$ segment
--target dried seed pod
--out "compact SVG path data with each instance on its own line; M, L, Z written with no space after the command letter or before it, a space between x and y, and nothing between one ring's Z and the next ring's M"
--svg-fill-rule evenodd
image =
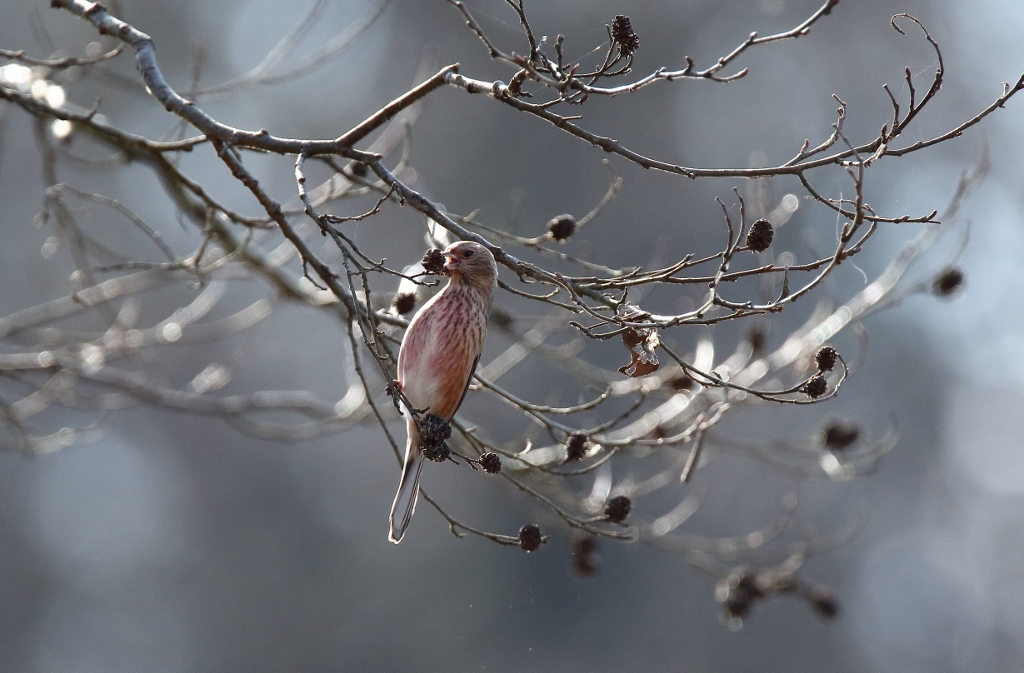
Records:
M501 470L501 460L497 453L490 452L480 455L479 463L482 469L489 474L498 474Z
M633 32L629 17L624 15L616 15L610 28L611 35L614 42L618 45L621 56L631 56L639 47L639 37Z
M396 293L392 303L395 310L399 315L404 315L411 312L415 308L416 302L416 294L409 292Z
M428 413L423 415L417 424L421 441L425 444L429 444L442 442L450 438L452 433L450 423L442 417L432 413Z
M774 232L772 224L767 219L758 219L751 225L746 238L746 246L751 250L755 252L762 252L770 246L774 237Z
M948 296L952 294L962 287L964 280L964 273L957 267L949 267L935 277L932 285L933 293L939 296Z
M518 534L519 546L525 551L529 553L537 550L544 541L540 527L536 524L528 524L521 527Z
M828 385L826 380L823 375L818 374L810 378L803 386L803 390L807 396L816 399L824 395L828 389Z
M605 519L613 523L623 523L626 519L631 511L632 505L631 499L623 495L619 495L609 500L605 508Z
M566 460L570 462L580 460L584 458L589 448L589 440L586 434L582 433L573 433L568 436L566 443L567 456Z
M826 448L837 450L841 450L846 448L858 439L860 430L857 424L840 420L831 420L824 428L822 432L822 440Z
M815 360L818 367L819 371L831 371L836 365L838 358L838 354L836 350L829 346L824 346L819 349L815 356Z
M571 214L563 214L550 219L547 224L547 228L552 238L558 241L565 241L576 231L576 220Z
M420 437L420 444L425 457L430 461L441 462L447 460L450 455L450 450L445 441L450 438L452 433L450 423L445 419L435 414L427 413L417 421L417 426Z
M423 256L421 263L426 273L438 275L442 273L445 262L445 257L441 250L435 248L431 248Z
M428 460L435 462L444 462L450 457L451 451L445 441L434 444L423 444L422 447L423 456Z

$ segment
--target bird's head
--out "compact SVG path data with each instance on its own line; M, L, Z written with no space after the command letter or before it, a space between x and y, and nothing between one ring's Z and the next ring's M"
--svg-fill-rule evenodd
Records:
M443 268L445 273L451 277L453 282L460 281L482 288L492 288L496 285L497 273L497 265L491 252L484 246L472 241L461 241L449 245L444 251L445 263Z

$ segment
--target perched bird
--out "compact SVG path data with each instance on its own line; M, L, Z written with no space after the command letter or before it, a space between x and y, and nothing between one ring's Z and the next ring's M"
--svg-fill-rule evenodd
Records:
M403 340L398 359L398 384L412 408L451 420L463 399L482 352L487 330L487 321L497 280L497 265L490 251L479 243L462 241L445 248L443 272L450 277L448 284L419 310L410 323ZM410 410L405 408L408 437L402 475L390 516L390 541L400 542L410 522L418 497L418 484L424 458L418 427Z

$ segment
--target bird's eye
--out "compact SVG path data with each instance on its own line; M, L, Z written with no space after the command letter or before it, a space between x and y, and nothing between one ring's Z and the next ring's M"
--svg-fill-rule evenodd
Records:
M474 252L473 250L466 250L464 254L464 258L469 258L473 256Z

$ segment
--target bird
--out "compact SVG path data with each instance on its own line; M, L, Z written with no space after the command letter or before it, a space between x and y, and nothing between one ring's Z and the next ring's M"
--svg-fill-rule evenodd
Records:
M434 414L450 421L463 401L481 355L487 331L487 321L497 283L497 266L493 255L487 247L473 241L459 241L445 248L442 272L450 278L446 286L420 309L409 323L400 348L397 368L398 386L409 406L418 411ZM410 408L404 408L407 428L407 442L401 478L390 516L389 540L398 544L407 530L418 499L419 481L425 458L415 417Z

